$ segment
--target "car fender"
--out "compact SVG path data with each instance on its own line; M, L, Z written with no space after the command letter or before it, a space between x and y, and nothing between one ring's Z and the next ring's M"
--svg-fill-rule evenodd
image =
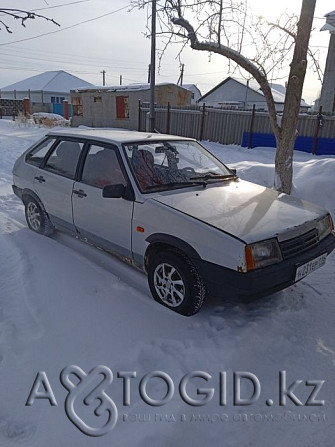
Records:
M235 270L239 270L237 266L242 266L244 261L244 251L245 243L218 229L190 216L163 204L155 200L148 199L142 204L135 201L133 219L132 249L136 261L142 258L142 262L149 245L153 245L153 240L156 243L167 244L183 251L189 257L194 259L203 260ZM155 216L155 219L148 218L148 216Z
M36 200L36 201L40 206L43 210L44 212L45 210L45 208L42 202L37 194L32 190L28 188L26 188L22 190L22 200L24 204L25 202L25 196L30 196Z
M149 244L148 249L147 247L146 254L153 244L163 244L167 246L171 246L171 247L183 252L185 254L190 258L197 259L201 260L201 258L197 251L188 243L179 238L169 234L161 233L154 233L147 237L146 240Z

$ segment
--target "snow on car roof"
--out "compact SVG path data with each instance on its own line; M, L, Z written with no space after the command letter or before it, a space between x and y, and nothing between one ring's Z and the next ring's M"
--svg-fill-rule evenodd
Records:
M107 142L116 142L123 143L136 141L159 140L192 140L192 139L184 137L163 134L133 131L126 130L104 129L91 129L82 128L78 129L69 129L60 131L56 130L48 132L47 135L66 136L72 137L74 136L87 139L94 139Z

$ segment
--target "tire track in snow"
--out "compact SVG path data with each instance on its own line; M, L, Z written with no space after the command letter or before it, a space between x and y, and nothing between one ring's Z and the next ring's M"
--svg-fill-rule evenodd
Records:
M5 367L6 359L6 354L10 351L14 351L14 354L19 353L19 358L15 357L20 361L25 347L33 340L40 337L42 332L37 321L29 307L24 282L28 278L29 272L29 266L25 260L28 259L24 254L23 250L18 246L15 240L15 232L21 228L21 224L16 222L7 215L0 211L0 269L1 273L0 292L0 370ZM16 444L25 444L31 441L34 437L37 429L35 425L22 420L14 419L10 416L2 413L0 416L0 445ZM17 203L10 201L4 201L11 208L17 209ZM1 208L3 208L3 203L0 203Z
M25 288L25 281L29 280L29 266L27 262L28 257L24 255L22 248L17 245L14 237L15 233L21 226L0 211L0 244L1 248L0 257L0 268L2 280L0 284L0 356L4 359L6 349L21 349L30 341L41 336L41 329L29 305Z

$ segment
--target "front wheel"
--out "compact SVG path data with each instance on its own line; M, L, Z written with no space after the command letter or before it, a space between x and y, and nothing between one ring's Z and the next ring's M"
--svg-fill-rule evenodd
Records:
M167 307L183 315L188 316L192 315L199 311L205 299L206 293L205 287L197 270L191 260L183 254L170 251L164 251L153 256L148 267L148 281L151 292L155 300Z
M37 201L31 197L27 197L24 199L25 211L25 215L28 226L33 231L43 235L47 236L51 235L54 231L54 227L48 217L46 213L41 207Z

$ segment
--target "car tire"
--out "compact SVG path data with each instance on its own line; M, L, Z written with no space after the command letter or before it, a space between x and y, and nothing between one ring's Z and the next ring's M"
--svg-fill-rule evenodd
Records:
M182 253L173 251L165 251L154 254L149 262L148 269L148 281L151 292L156 301L176 312L186 316L190 316L198 312L203 304L206 296L206 289L200 276L196 268L190 259Z
M47 214L37 201L33 198L29 196L24 198L25 211L25 215L28 226L31 230L35 232L46 236L50 236L54 231L54 227L49 218Z

